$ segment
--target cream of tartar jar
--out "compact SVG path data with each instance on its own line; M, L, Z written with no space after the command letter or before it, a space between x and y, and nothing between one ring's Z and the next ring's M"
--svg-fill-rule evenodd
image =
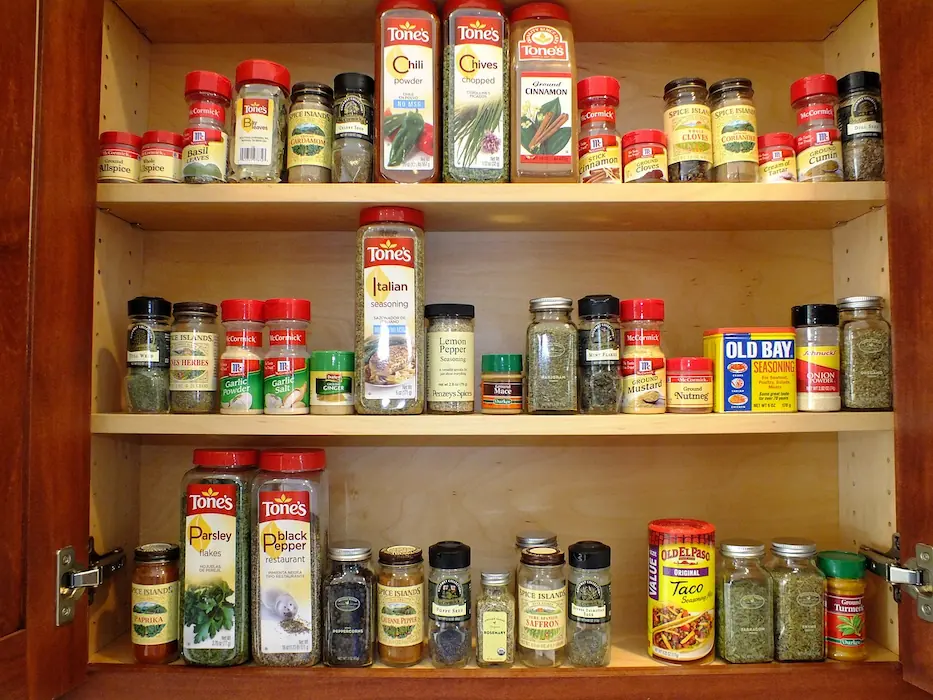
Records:
M98 176L97 181L101 183L121 183L130 182L135 183L139 181L140 165L140 152L142 140L139 136L128 132L112 131L107 131L100 134L99 145Z
M711 413L713 409L713 396L714 388L712 359L704 357L683 357L667 359L667 413L696 414Z
M182 152L184 144L184 137L180 134L168 131L148 131L143 134L142 141L140 169L140 181L146 183L182 183Z
M758 182L768 183L797 182L798 176L794 135L788 133L780 132L765 134L758 138L759 157L758 176Z

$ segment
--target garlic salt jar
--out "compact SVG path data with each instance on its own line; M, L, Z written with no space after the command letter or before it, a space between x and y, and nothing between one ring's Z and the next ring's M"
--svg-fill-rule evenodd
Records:
M667 413L694 414L712 413L713 408L713 360L705 357L683 357L667 359Z

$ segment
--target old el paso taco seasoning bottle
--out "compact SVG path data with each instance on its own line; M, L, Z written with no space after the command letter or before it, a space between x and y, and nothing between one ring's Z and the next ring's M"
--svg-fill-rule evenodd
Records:
M376 123L376 178L378 182L417 183L438 181L440 176L439 71L439 20L434 3L429 0L382 0L377 8L376 41L376 108L380 111Z

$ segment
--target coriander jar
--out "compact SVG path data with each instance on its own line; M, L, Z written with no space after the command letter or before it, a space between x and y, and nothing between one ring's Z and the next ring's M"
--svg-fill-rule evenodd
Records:
M264 413L279 415L301 415L309 413L309 401L308 397L310 380L309 353L307 349L307 331L311 316L311 304L309 300L290 298L267 299L264 309L265 322L269 333L269 348L264 361Z
M226 182L228 167L228 110L231 104L232 88L229 79L222 75L209 71L194 71L187 74L185 80L185 98L188 104L188 126L183 134L184 142L182 155L184 182L191 184L205 184Z
M713 359L704 357L668 358L666 369L666 381L667 413L698 414L711 413L713 409L714 376Z
M481 668L508 668L513 665L515 654L515 599L510 590L511 571L482 571L481 576L482 590L477 602L476 664Z
M881 77L876 71L858 71L840 78L837 83L840 101L838 109L838 125L842 141L844 178L848 181L884 181L884 148L882 108Z
M372 549L368 542L357 540L346 540L332 543L328 548L329 572L323 583L322 607L324 620L323 645L323 663L332 667L355 668L372 666L375 653L375 575L371 566Z
M841 333L840 338L842 397L842 405L847 410L884 411L893 409L892 380L891 327L882 314L884 298L876 296L856 296L840 299L837 303L840 314Z
M672 80L664 87L664 129L668 143L668 178L670 182L712 182L711 173L713 157L713 147L711 112L709 105L709 94L706 81L696 76Z
M421 548L405 545L395 545L380 550L377 592L377 607L378 611L377 632L378 649L380 660L389 667L406 667L420 663L423 654L424 634L424 573L423 554Z
M316 415L349 415L354 413L354 353L350 351L314 351L311 355L311 365L310 380L311 384L310 405L310 413Z
M135 548L134 559L135 567L132 575L131 590L131 636L135 662L145 664L166 664L175 661L179 654L178 634L179 628L179 545L166 543L152 543Z
M522 414L524 389L523 380L523 359L521 354L490 354L482 356L481 399L482 414Z
M569 602L568 643L568 661L576 667L604 667L609 665L611 654L611 551L609 546L597 541L582 541L569 546L569 564L568 593Z
M140 152L142 140L139 136L128 132L108 131L100 134L99 141L98 177L96 182L103 183L135 183L139 181L140 163Z
M746 78L729 78L715 82L709 89L712 122L713 144L713 168L711 174L714 182L757 182L758 167L757 120L752 81Z
M182 183L182 149L184 145L184 137L180 134L168 131L148 131L143 134L142 141L140 164L140 181L146 183Z
M181 302L173 305L174 322L171 331L170 387L171 397L171 409L173 413L200 414L215 412L217 405L218 353L219 336L216 323L218 307L214 304L201 302Z
M805 539L787 537L775 539L771 545L773 557L767 567L773 581L775 644L775 661L819 661L824 659L824 610L825 576L815 564L816 543Z
M225 348L220 360L220 373L219 386L221 414L259 415L263 413L263 335L264 303L258 300L232 299L221 302L221 316L225 331Z
M567 583L564 572L565 554L555 547L531 547L522 551L517 581L518 615L518 656L526 666L536 668L557 668L565 661L567 638Z
M425 307L424 315L427 323L426 338L427 409L429 413L443 413L450 414L474 412L474 325L475 309L473 305L463 304L432 304Z
M136 297L127 303L128 314L125 392L126 410L130 413L170 413L170 367L171 303L160 297Z
M838 103L838 93L836 77L826 74L819 74L799 79L791 85L791 104L796 111L798 128L796 142L798 182L839 182L843 180L843 156L840 135L836 122L836 107Z
M287 178L289 183L331 183L333 126L333 91L330 86L313 82L300 82L291 87L291 105L288 113L286 155Z
M461 668L467 665L471 653L472 635L472 598L470 569L471 559L470 547L459 541L441 541L429 547L429 562L430 566L428 598L428 642L430 658L435 668Z
M862 554L842 551L824 551L817 554L817 566L827 578L827 587L825 601L826 626L825 635L826 657L838 661L865 661L869 657L866 642L865 611L865 596L867 589L865 578L866 568L866 558Z
M792 324L795 329L796 339L795 343L798 410L808 412L831 412L841 410L840 385L840 347L839 311L835 304L809 304L792 308Z
M332 181L343 183L368 183L373 181L374 122L373 103L374 81L370 76L358 73L341 73L334 78L334 139L332 151Z
M767 663L774 659L774 635L772 579L764 567L762 561L765 554L765 545L754 540L731 539L720 543L721 560L717 568L716 589L717 596L716 611L717 615L716 636L717 654L728 663Z
M591 295L578 300L578 364L579 404L580 412L586 414L618 414L621 384L620 371L621 349L620 300L613 295Z
M578 405L577 378L577 330L571 319L572 299L561 297L543 297L530 300L530 307L533 317L526 334L527 384L526 400L528 413L576 413Z
M271 61L253 59L241 62L237 67L235 79L237 92L235 105L233 135L231 141L229 182L281 182L288 122L290 73L285 67Z

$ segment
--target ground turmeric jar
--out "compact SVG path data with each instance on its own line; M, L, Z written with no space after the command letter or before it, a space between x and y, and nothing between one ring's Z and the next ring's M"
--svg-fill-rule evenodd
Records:
M865 579L866 559L862 554L840 551L825 551L817 554L817 565L826 577L825 612L825 648L826 658L839 661L863 661L867 659L864 598L866 587Z
M135 659L138 663L153 664L166 664L178 659L179 603L179 545L166 543L153 543L138 547L135 551L135 567L132 578L132 623L131 634Z

